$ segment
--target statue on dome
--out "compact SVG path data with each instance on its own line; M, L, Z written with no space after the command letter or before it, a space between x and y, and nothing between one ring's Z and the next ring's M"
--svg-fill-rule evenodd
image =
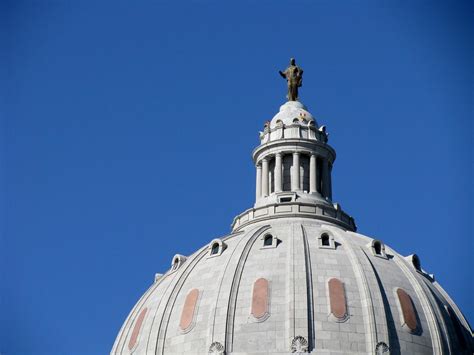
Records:
M290 58L290 64L288 68L286 68L284 72L280 71L279 72L280 75L287 80L288 88L288 92L287 97L288 101L297 101L298 97L298 88L302 86L302 81L303 69L299 67L295 64L295 58Z

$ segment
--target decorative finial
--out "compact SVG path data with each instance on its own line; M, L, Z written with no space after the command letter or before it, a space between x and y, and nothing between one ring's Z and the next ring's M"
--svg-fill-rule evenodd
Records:
M288 88L288 92L287 97L288 101L297 101L298 97L298 88L302 86L302 81L303 69L299 67L295 64L295 58L290 58L290 64L288 68L286 68L284 72L280 71L279 72L280 75L287 80Z

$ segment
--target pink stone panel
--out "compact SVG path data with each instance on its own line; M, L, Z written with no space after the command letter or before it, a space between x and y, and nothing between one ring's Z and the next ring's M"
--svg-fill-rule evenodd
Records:
M347 317L347 313L345 292L343 283L337 278L333 278L328 281L330 304L331 313L337 318L341 320Z
M144 308L140 313L136 320L128 346L129 350L131 350L135 347L143 321L147 312L147 308Z
M254 317L258 319L264 317L268 312L268 307L269 285L267 280L263 278L260 278L255 281L253 289L252 304L251 313Z
M194 316L194 314L198 299L199 295L199 289L192 289L186 297L182 312L179 326L182 330L186 330L191 326Z
M401 308L404 321L402 325L406 325L411 331L415 331L418 325L417 321L416 314L412 300L410 296L402 289L398 287L397 294Z

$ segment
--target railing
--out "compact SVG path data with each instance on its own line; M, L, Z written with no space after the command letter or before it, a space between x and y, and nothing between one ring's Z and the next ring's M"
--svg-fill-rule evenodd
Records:
M318 219L336 224L350 231L356 231L357 228L354 219L342 210L338 204L333 206L329 205L292 202L272 204L256 208L252 208L247 210L235 217L231 226L232 231L236 231L250 224L261 221L279 218L294 217Z

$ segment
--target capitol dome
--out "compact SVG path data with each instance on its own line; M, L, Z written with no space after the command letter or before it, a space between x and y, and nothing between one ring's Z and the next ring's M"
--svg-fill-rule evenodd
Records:
M300 353L323 354L473 354L472 330L455 303L423 266L417 255L402 256L379 239L357 234L355 220L332 200L331 169L336 157L334 149L329 146L325 127L319 127L314 118L299 101L288 101L260 133L260 145L252 152L256 170L256 200L254 206L234 218L230 234L212 240L190 256L176 255L172 258L169 270L155 276L153 283L133 308L119 332L112 349L111 354L283 354Z

